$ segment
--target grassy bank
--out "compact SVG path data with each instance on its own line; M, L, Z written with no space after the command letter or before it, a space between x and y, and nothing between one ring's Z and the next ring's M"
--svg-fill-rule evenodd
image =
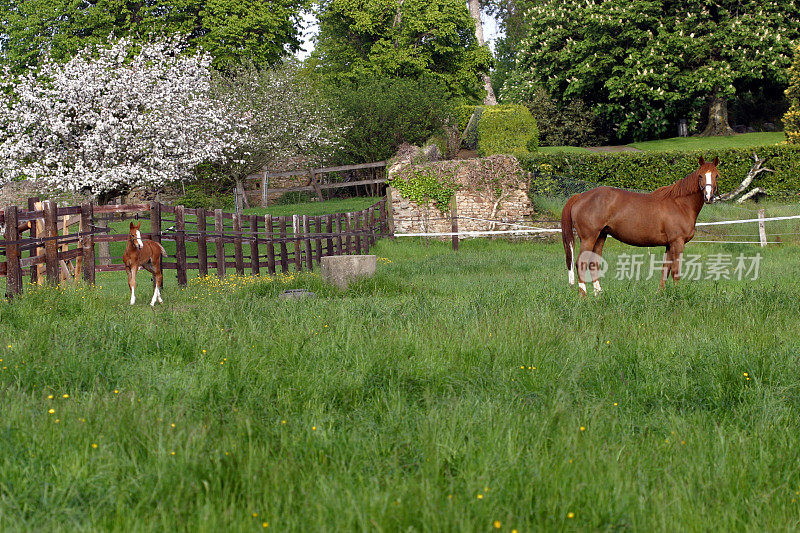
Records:
M502 530L793 530L800 526L800 366L798 262L791 247L765 250L758 281L703 280L656 292L656 281L606 281L602 298L579 299L567 286L561 244L469 241L455 254L446 245L380 241L378 274L341 292L323 285L315 274L272 279L195 280L179 291L170 272L162 306L150 310L148 283L140 283L139 304L130 307L123 273L98 275L98 286L30 291L12 304L0 304L0 530L255 530L328 531L357 530L488 531L499 525ZM279 301L276 294L288 287L313 289L318 298L297 302ZM753 253L752 247L696 247L694 253ZM609 242L608 260L634 249Z
M785 134L781 132L758 132L760 133L739 134L730 136L710 137L678 137L652 141L633 143L628 146L644 151L653 151L657 152L672 151L721 150L735 148L747 148L774 145L785 142ZM538 151L545 153L585 153L589 152L584 148L568 146L558 146L554 147L540 147ZM605 155L614 155L610 151Z

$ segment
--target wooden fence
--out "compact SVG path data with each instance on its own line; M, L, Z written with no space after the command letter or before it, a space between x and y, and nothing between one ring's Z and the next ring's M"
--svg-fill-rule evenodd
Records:
M163 243L169 255L162 262L162 268L176 270L178 285L186 285L188 270L197 270L201 276L214 273L222 278L230 267L239 275L282 272L312 270L323 256L367 253L378 238L390 235L390 218L386 198L361 211L315 216L302 215L274 216L247 215L165 205L155 202L147 204L96 206L87 202L80 206L60 207L50 200L39 204L31 198L27 211L11 205L0 214L0 224L4 229L0 246L0 275L7 278L7 294L9 298L22 292L24 276L29 276L34 283L48 282L54 284L64 280L81 278L94 284L96 272L125 270L121 255L103 260L96 255L95 244L103 242L126 242L128 233L109 234L109 229L97 226L96 222L122 217L149 219L150 231L143 231L141 236ZM80 224L77 231L70 233L70 225Z

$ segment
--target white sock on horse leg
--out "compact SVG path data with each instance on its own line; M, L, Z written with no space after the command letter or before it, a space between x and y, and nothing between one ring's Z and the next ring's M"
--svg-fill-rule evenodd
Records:
M583 281L579 281L578 285L579 289L579 291L586 295L587 292L586 285Z
M154 306L157 300L158 294L158 288L156 285L150 304L152 306Z
M594 294L596 295L603 291L601 289L599 280L595 280L594 282L593 280Z
M135 290L132 286L131 288L131 292L130 305L134 305L135 301Z
M160 288L158 287L156 288L158 296L157 299L158 303L163 303L162 296L161 298Z

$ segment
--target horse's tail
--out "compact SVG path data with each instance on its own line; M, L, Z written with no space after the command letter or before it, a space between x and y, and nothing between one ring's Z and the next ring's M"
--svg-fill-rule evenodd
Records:
M167 253L163 246L162 246L160 242L153 241L158 247L159 248L161 253L163 256L167 256Z
M561 220L561 225L562 237L566 258L566 263L568 271L570 285L574 285L575 281L573 268L574 262L574 240L573 231L572 208L574 203L579 198L580 194L576 194L569 198L562 211Z

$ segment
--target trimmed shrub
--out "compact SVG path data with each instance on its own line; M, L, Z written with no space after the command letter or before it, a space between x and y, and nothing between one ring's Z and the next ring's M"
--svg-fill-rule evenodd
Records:
M532 146L534 150L538 147L538 130L536 122L527 107L517 104L505 104L485 108L478 122L478 152L483 157L498 154L518 154L528 152Z
M534 173L532 188L534 195L554 188L552 175L563 176L592 185L603 185L647 191L675 182L697 169L700 155L709 161L717 155L720 159L719 189L723 192L733 189L745 178L753 163L752 155L754 151L762 158L767 158L765 166L775 172L760 174L754 182L754 186L760 186L770 194L781 196L796 196L800 191L800 146L782 144L762 147L718 150L623 153L616 154L570 153L553 154L533 153L518 157L523 168Z

